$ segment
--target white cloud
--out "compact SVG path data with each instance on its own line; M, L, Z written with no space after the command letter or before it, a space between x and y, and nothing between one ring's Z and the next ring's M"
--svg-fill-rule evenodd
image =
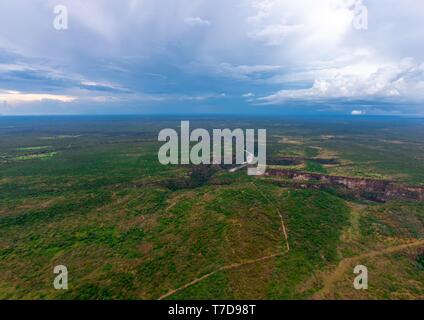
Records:
M16 91L0 91L0 101L4 103L12 104L25 103L37 102L47 100L51 100L63 102L71 102L76 100L76 97L69 96L63 95L50 94L38 93L24 93Z
M363 115L366 113L364 111L360 110L353 110L351 113L351 115Z
M205 20L199 17L189 17L185 19L184 20L184 21L187 25L192 26L197 26L206 27L211 25L211 22L207 20Z
M264 97L258 99L259 101L272 104L279 103L290 100L320 100L343 99L353 100L354 99L385 99L389 98L399 100L420 100L424 99L424 64L419 64L410 58L406 58L396 65L387 65L381 66L374 72L369 73L363 72L354 72L356 68L341 68L338 73L337 71L330 73L324 78L315 79L312 86L306 89L296 89L282 90L274 94Z
M283 67L275 65L240 65L234 66L228 63L222 63L221 62L220 67L223 72L226 72L234 74L247 75L257 73L265 73L274 71L279 70Z
M23 71L27 69L23 66L24 65L17 64L0 64L0 73L4 72L17 71Z
M252 6L255 10L255 14L247 18L247 23L251 26L247 34L253 39L261 41L268 45L278 46L281 45L285 46L296 44L296 46L310 47L319 45L328 48L336 45L347 32L352 29L352 23L355 15L354 11L355 7L345 0L322 0L318 1L304 0L291 1L289 0L262 0L264 1L252 2ZM289 36L293 36L293 40L287 41ZM356 1L361 4L362 0Z
M293 35L304 27L301 25L294 25L272 24L274 25L269 25L259 30L255 30L248 33L249 37L256 40L262 41L267 44L272 46L277 45L283 44L286 37Z
M243 80L249 80L251 77L260 75L273 74L277 72L284 67L277 65L234 65L225 62L213 64L211 63L205 63L193 62L188 67L184 67L186 71L197 74L211 74L228 78L231 78Z

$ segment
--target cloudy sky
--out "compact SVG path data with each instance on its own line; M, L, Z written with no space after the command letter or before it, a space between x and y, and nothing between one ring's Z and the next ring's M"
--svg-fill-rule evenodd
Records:
M0 0L0 114L99 114L122 113L295 113L392 114L424 114L424 1L418 0L181 0ZM58 12L53 10L60 4L66 7L68 15L68 30L56 30Z

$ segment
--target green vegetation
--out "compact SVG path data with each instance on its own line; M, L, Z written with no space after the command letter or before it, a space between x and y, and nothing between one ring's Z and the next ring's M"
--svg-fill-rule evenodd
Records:
M418 255L416 259L416 263L417 265L420 270L424 270L424 253L422 253Z
M324 166L317 162L312 160L308 160L307 163L306 170L310 172L323 173L327 173L327 171Z
M44 159L42 160L49 159L59 153L57 152L49 152L47 153L33 154L18 156L12 159L17 160L27 160L40 159Z
M50 149L53 147L49 146L36 146L34 147L21 147L16 149L19 151L32 151L41 150Z
M159 130L179 125L179 119L131 117L58 117L54 122L42 117L24 118L0 118L0 282L0 299L155 299L196 279L211 274L205 279L172 295L167 299L309 299L322 288L324 272L333 270L342 259L373 251L424 239L424 206L422 202L400 201L381 203L359 201L333 190L302 190L289 183L283 187L273 183L272 179L250 177L242 170L235 173L205 166L162 166L157 160ZM368 124L353 122L348 127L343 120L299 122L295 120L217 120L193 119L192 128L268 128L268 157L295 156L310 159L298 166L282 166L311 172L391 179L412 184L424 183L424 175L424 127L422 121L406 119L402 122L378 121ZM368 293L370 298L394 298L393 289L401 292L399 297L422 297L421 285L424 257L419 248L385 255L383 264L374 257L367 260L381 287ZM69 272L69 291L58 291L53 288L53 266L65 264ZM335 285L328 298L351 298L352 271ZM282 228L280 214L287 229L290 251L286 253L286 242ZM316 158L337 158L337 163L321 163ZM252 263L245 262L270 256L271 258ZM49 146L40 146L42 140L48 140ZM237 264L234 268L219 269Z

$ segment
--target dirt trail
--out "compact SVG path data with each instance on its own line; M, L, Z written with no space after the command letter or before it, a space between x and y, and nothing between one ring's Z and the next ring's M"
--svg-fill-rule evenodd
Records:
M197 278L190 282L161 296L160 296L158 300L162 300L177 293L202 281L219 272L227 270L233 269L252 264L264 261L280 256L284 255L290 251L290 248L288 240L288 236L282 214L276 206L275 208L277 211L281 221L281 227L283 231L286 242L286 251L271 255L255 259L246 260L242 262L223 266L201 277ZM260 190L254 183L252 183L262 196L266 199L268 203L273 204Z
M284 252L267 256L256 259L247 260L242 262L228 265L221 267L218 269L194 280L176 289L172 290L165 294L161 296L160 296L158 300L162 300L172 295L196 284L200 282L221 271L223 271L238 268L243 266L260 262L271 259L275 257L284 255L288 251Z
M290 248L288 238L288 233L287 233L283 217L281 212L278 207L275 206L274 208L275 208L280 218L281 223L281 227L283 231L285 238L286 242L287 252L291 251L290 250ZM266 199L268 203L272 205L272 203L269 199L256 185L257 184L252 183L258 191L262 196L262 197Z
M418 240L413 242L401 245L394 246L381 250L372 251L364 254L353 257L342 259L337 266L334 271L327 275L323 279L323 288L319 291L311 298L315 299L319 299L323 297L330 292L335 282L343 276L354 262L361 259L370 258L381 255L389 254L394 253L410 248L418 246L424 246L424 240Z

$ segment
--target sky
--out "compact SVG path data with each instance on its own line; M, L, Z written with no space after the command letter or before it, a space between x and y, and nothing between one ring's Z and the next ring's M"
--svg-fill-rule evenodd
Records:
M253 114L305 113L310 114L385 115L424 114L424 1L416 0L154 0L0 0L0 115L27 114L175 114L208 113Z

